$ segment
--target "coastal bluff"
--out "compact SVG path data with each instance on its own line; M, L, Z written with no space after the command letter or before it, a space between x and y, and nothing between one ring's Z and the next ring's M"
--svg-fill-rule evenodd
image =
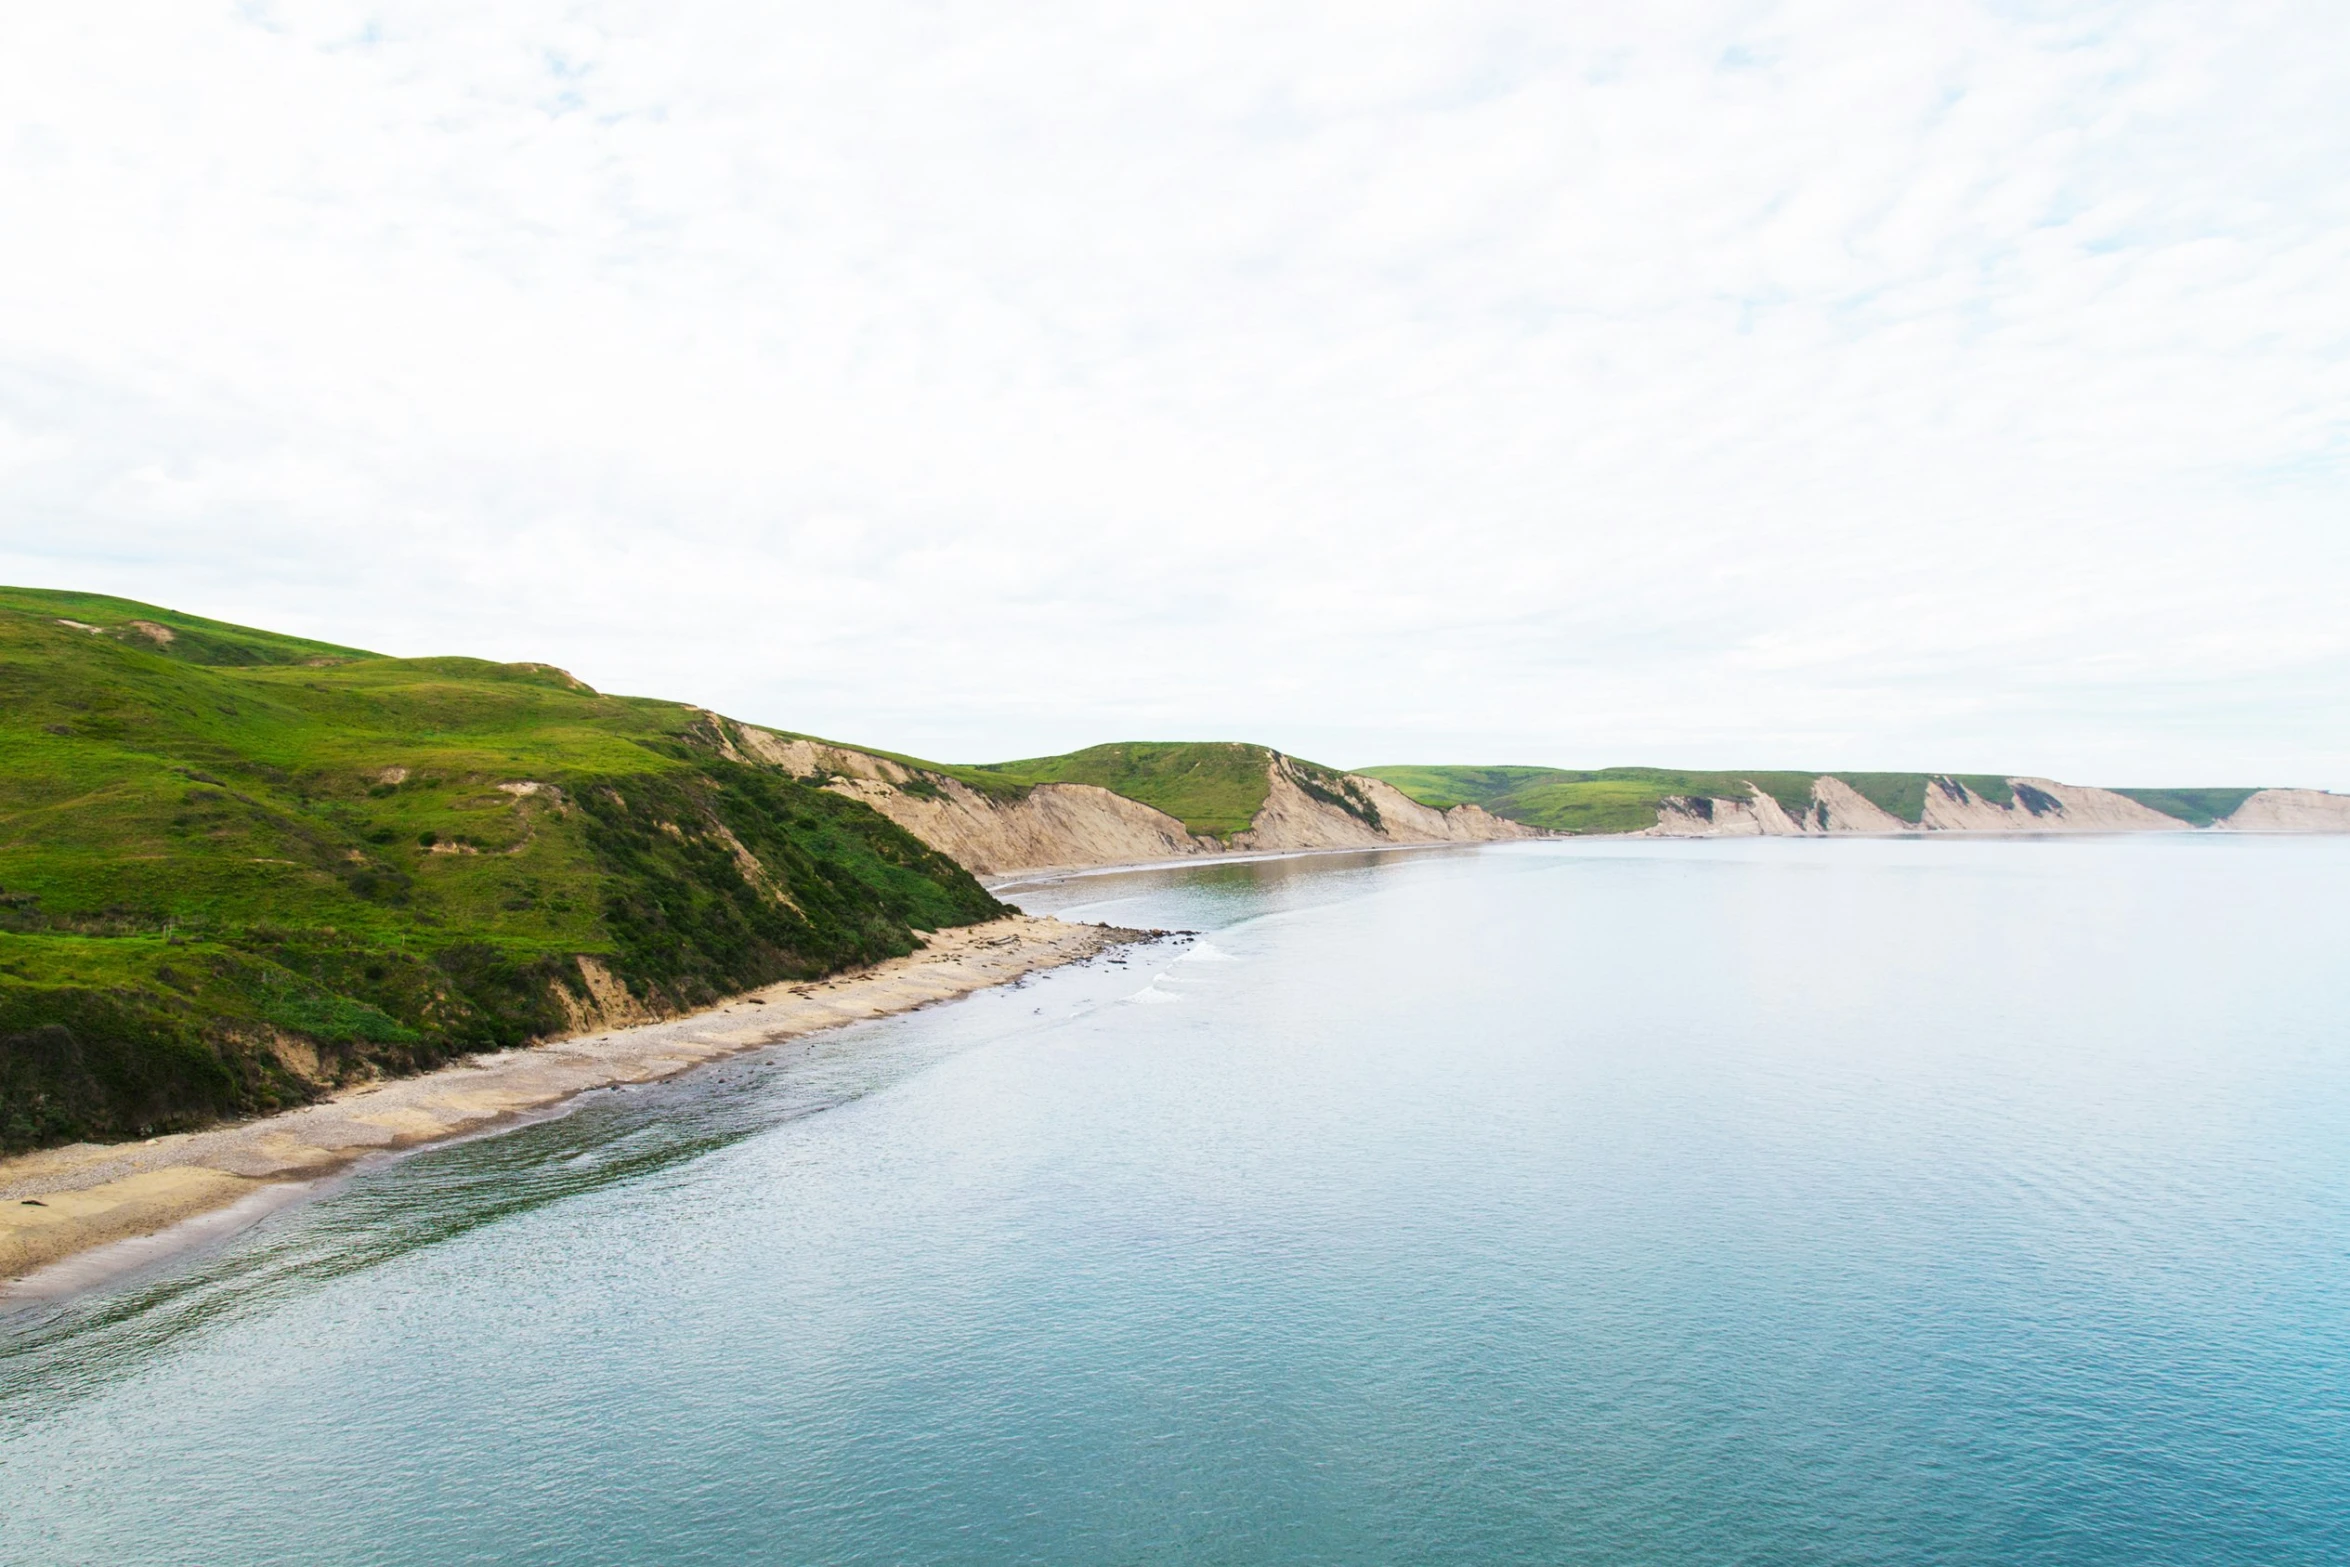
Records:
M2219 831L2350 833L2350 797L2309 790L2258 790L2226 816L2201 826L2165 813L2116 790L2063 784L2044 778L2007 778L2008 797L2001 801L1947 776L1929 779L1919 819L1908 822L1877 805L1834 776L1816 779L1809 810L1791 811L1757 785L1742 797L1677 796L1660 803L1657 822L1644 833L1664 837L1805 836L1977 833L2016 834Z
M1431 809L1381 779L1324 768L1263 746L1198 744L1096 749L1151 752L1168 764L1149 782L1158 782L1204 753L1226 753L1242 788L1254 782L1257 799L1234 830L1218 832L1102 783L1020 777L1022 764L1007 764L1002 782L969 768L944 769L851 747L714 719L728 751L799 776L867 806L977 875L999 879L1013 874L1218 856L1509 841L1547 836L1540 829L1499 817L1472 803Z
M0 1280L18 1278L93 1248L158 1232L248 1200L267 1201L270 1188L332 1176L364 1157L432 1143L517 1120L593 1089L660 1080L714 1060L837 1027L944 1002L1048 968L1082 962L1159 934L1015 915L997 921L934 932L919 952L828 977L767 985L695 1014L470 1057L432 1072L359 1084L315 1103L261 1118L127 1143L77 1143L0 1160Z
M1706 771L1627 767L1580 771L1543 767L1434 765L1368 767L1364 773L1398 787L1424 806L1441 809L1474 802L1493 815L1556 833L1688 838L2219 831L2273 833L2350 833L2350 795L2298 788L2082 786L2038 776L1900 772Z

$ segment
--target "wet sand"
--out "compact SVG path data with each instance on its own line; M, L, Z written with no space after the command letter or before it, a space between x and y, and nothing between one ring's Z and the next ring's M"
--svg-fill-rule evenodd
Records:
M368 1084L311 1106L214 1129L126 1144L76 1144L0 1161L0 1279L16 1279L92 1248L162 1231L237 1204L278 1183L305 1182L336 1173L366 1154L446 1140L511 1120L594 1088L666 1078L713 1059L858 1021L914 1010L1145 938L1144 933L1023 916L934 934L919 953L823 980L776 985L690 1016L466 1059L428 1074Z

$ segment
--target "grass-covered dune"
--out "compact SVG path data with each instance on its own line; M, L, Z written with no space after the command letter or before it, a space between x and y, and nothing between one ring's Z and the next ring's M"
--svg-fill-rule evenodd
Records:
M682 1010L735 991L912 951L918 931L987 920L1004 912L963 869L863 805L781 772L730 758L727 720L680 703L601 695L553 667L452 658L394 659L91 595L0 588L0 1148L146 1134L301 1101L357 1074L420 1069L465 1052L513 1045L616 1012Z
M1655 825L1660 802L1672 797L1746 798L1750 783L1778 801L1791 816L1800 817L1811 804L1814 779L1832 775L1901 821L1916 824L1924 815L1928 783L1943 776L1996 805L2007 806L2015 797L2008 778L1988 775L1895 772L1685 771L1632 767L1579 771L1527 766L1380 766L1357 769L1364 775L1382 779L1424 805L1442 809L1471 802L1498 816L1559 833L1606 833L1636 831ZM2257 790L2200 787L2196 789L2121 789L2114 791L2190 826L2203 827L2226 816Z

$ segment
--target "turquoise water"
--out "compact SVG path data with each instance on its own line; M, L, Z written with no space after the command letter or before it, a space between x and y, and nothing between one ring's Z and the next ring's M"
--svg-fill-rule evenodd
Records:
M387 1164L163 1273L0 1318L0 1561L51 1563L2341 1563L2350 1541L2350 841L2178 840L1596 843L1242 865L1082 880L1014 894L1028 906L1205 934L640 1090L595 1094L566 1118Z

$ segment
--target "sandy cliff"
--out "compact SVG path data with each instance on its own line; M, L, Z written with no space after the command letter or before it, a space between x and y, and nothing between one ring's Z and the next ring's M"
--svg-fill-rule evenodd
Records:
M952 777L856 750L777 735L748 726L726 726L720 742L745 760L756 759L801 777L828 775L825 787L863 802L981 876L999 876L1026 870L1088 867L1214 855L1497 841L1544 835L1466 804L1441 812L1418 804L1381 780L1341 774L1337 790L1277 752L1270 757L1267 797L1248 828L1226 840L1190 833L1175 817L1097 786L1041 782L1021 791L984 792Z
M2268 789L2257 791L2217 826L2226 830L2277 832L2350 832L2350 796L2305 789Z
M1948 779L1935 779L1927 786L1923 828L1933 831L2023 832L2116 831L2178 831L2186 824L2110 790L2063 785L2047 779L2016 778L2008 780L2014 796L2010 804L2001 806Z
M729 755L772 765L800 777L823 776L829 789L864 802L981 876L1217 855L1500 841L1546 835L1467 803L1442 811L1418 803L1382 779L1328 772L1270 752L1267 796L1247 829L1224 839L1190 833L1176 817L1104 788L1071 782L982 790L943 773L846 747L783 736L713 718L714 741ZM1669 796L1646 836L1689 837L2187 831L2189 824L2114 791L2029 777L2006 779L2010 799L2002 803L1952 777L1929 779L1918 821L1904 820L1839 777L1812 779L1808 801L1797 811L1750 783L1741 797ZM2217 827L2239 831L2350 832L2350 797L2311 790L2271 789L2255 793Z
M1484 842L1544 836L1538 830L1493 816L1474 805L1461 805L1442 812L1417 803L1385 781L1345 774L1346 796L1356 806L1353 811L1308 792L1303 775L1278 755L1274 760L1267 799L1250 828L1208 852L1270 852L1416 844Z
M1809 808L1793 815L1778 800L1750 785L1749 798L1672 797L1662 802L1652 835L1677 837L1792 836L1934 832L2029 833L2190 830L2187 824L2109 790L2069 785L2038 778L2010 778L2011 802L1999 804L1953 779L1936 777L1927 783L1921 820L1909 823L1876 805L1840 779L1824 776L1813 781ZM2301 830L2343 830L2350 825L2350 798L2339 798L2345 810L2332 827ZM2324 814L2320 808L2302 807L2299 814L2314 821ZM2280 806L2278 815L2293 814L2293 808ZM2265 791L2271 795L2306 791Z

